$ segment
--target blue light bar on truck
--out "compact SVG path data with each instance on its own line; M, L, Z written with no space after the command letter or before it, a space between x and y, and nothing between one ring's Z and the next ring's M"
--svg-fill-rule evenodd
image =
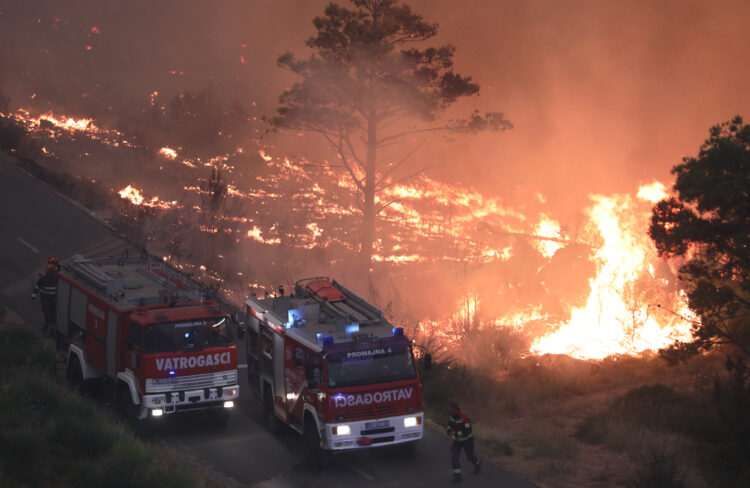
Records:
M393 330L393 336L402 336L405 334L403 334L404 332L402 327L394 327Z
M350 324L352 325L347 325L345 328L345 332L346 334L350 334L359 332L360 328L360 324Z
M334 343L334 339L333 336L327 334L321 333L317 333L316 336L317 340L321 342L323 345L332 344Z

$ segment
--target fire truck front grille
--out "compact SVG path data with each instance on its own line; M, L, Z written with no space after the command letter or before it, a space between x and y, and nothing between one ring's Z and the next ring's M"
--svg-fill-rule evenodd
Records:
M366 430L362 430L360 431L360 435L365 436L376 435L386 433L390 433L395 431L395 427L386 427L388 428L383 428Z
M151 379L146 379L146 393L159 393L186 390L192 390L228 386L237 384L237 374L236 370L226 371L186 376Z
M372 444L384 443L388 442L392 442L396 439L395 438L394 436L387 436L385 437L371 438Z
M349 409L342 412L338 415L344 420L354 420L374 418L389 416L396 413L395 407L391 405L381 405L374 407L361 407L353 409Z

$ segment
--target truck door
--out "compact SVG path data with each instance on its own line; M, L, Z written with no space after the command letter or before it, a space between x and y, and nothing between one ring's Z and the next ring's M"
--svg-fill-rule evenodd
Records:
M279 334L274 334L274 341L273 345L274 349L274 394L275 396L274 401L276 413L283 419L287 419L286 402L286 389L284 383L284 337Z
M107 349L106 370L107 375L114 378L116 374L116 357L118 337L117 330L117 321L118 317L116 312L111 309L108 312L106 336Z
M71 285L66 281L59 278L58 283L56 310L56 328L59 333L65 336L68 336L70 297L70 293Z
M261 338L258 319L248 311L246 318L247 329L245 333L245 338L248 382L252 393L257 398L261 397L260 387L261 361Z
M304 402L301 397L306 385L304 370L305 364L305 351L303 347L289 340L286 345L285 356L285 385L287 393L286 397L287 409L289 414L301 421L303 413L302 408Z

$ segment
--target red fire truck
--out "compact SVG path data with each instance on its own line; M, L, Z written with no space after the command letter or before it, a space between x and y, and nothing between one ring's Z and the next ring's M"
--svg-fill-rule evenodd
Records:
M66 355L68 381L78 388L97 380L111 387L112 394L126 413L135 421L190 410L211 409L219 422L226 423L239 392L237 372L237 351L231 337L230 317L216 306L201 287L161 261L146 255L131 258L126 255L89 260L76 254L66 262L58 272L56 323L58 346Z
M330 278L319 277L297 281L292 296L284 296L283 287L277 296L261 299L250 297L246 302L248 377L251 390L261 403L264 413L270 421L287 425L305 436L315 450L319 462L326 463L331 452L402 444L409 453L423 434L422 387L418 376L411 344L400 328L393 327L376 307Z

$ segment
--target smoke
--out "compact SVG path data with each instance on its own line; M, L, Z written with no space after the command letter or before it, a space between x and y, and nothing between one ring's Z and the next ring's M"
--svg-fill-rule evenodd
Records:
M440 167L436 175L456 177L489 193L512 195L519 186L540 191L567 211L579 211L587 193L621 191L645 180L668 178L668 170L702 141L708 126L750 109L750 65L745 58L750 46L750 4L742 1L703 2L682 0L647 2L582 0L562 3L550 0L492 2L484 0L417 0L408 3L428 20L440 23L438 42L455 44L457 71L471 75L482 87L479 97L468 102L467 106L504 111L516 127L513 132L460 139L446 148L439 141L418 155ZM0 9L0 86L18 106L33 101L70 110L113 110L134 100L143 101L156 89L165 99L183 91L204 88L209 81L230 100L235 94L247 103L256 102L255 115L272 114L279 94L294 78L276 67L275 56L287 50L305 54L303 41L313 33L311 21L329 1L226 1L218 5L197 1L67 1L6 2Z
M430 177L468 186L511 207L536 215L543 210L560 222L571 240L576 241L590 194L631 193L639 184L654 180L670 182L670 169L685 155L694 154L712 125L738 114L750 114L750 48L750 3L741 0L713 2L669 0L655 2L523 0L415 0L407 2L428 20L441 24L436 43L456 45L455 70L481 84L480 95L457 105L448 115L464 116L472 109L504 112L516 127L511 131L460 137L453 142L431 141L415 155L416 165L431 164ZM207 123L204 154L232 152L237 145L255 149L270 143L294 158L306 154L314 162L330 156L316 137L266 133L259 118L274 113L279 95L295 78L276 67L276 56L289 50L305 58L304 40L313 35L312 17L321 14L328 0L229 0L218 4L195 0L38 2L4 2L0 7L0 90L10 96L13 107L29 107L103 118L142 133L138 141L156 145L182 125L164 125L174 97L190 91L198 101L204 92L226 114L236 101L236 113L246 113L249 124L232 126L232 139L212 142L227 125ZM417 264L407 273L384 275L377 284L386 302L398 307L407 301L417 309L442 313L454 304L445 298L473 281L490 295L480 299L488 313L500 313L518 303L527 303L548 292L531 282L546 282L545 290L559 290L549 297L548 313L562 313L563 306L582 301L591 274L590 251L584 244L570 245L546 265L528 242L513 235L499 237L488 228L485 240L514 249L513 258L485 266L477 258L457 249L440 249L457 259L442 268ZM223 258L237 263L242 276L263 276L266 282L291 282L303 273L322 274L340 272L345 283L360 279L339 259L335 247L298 251L290 242L273 251L246 239ZM158 158L145 179L139 171L153 160L153 154L136 156L138 167L129 153L115 170L100 164L89 176L124 186L140 173L150 192L168 200L181 198L166 189L178 179L178 194L196 173L205 179L209 170L193 171ZM285 203L271 208L238 209L268 228L287 228L305 227L304 213L286 214ZM243 185L252 186L268 173L259 157L234 160ZM345 244L356 242L356 232L338 224ZM181 134L186 141L202 138L200 131ZM498 275L506 288L499 293Z
M742 1L702 2L698 1L612 2L587 1L559 2L542 0L497 2L468 1L464 2L422 2L424 11L441 22L441 39L457 45L457 67L475 76L483 87L479 99L482 105L504 110L516 127L512 133L457 142L458 163L465 167L464 175L482 175L472 180L481 190L508 193L508 187L522 186L537 189L567 212L578 210L587 193L626 191L638 182L669 179L669 170L685 155L694 154L705 137L709 126L750 110L750 96L745 88L750 80L750 64L746 60L750 39L745 34L750 26L750 5Z

